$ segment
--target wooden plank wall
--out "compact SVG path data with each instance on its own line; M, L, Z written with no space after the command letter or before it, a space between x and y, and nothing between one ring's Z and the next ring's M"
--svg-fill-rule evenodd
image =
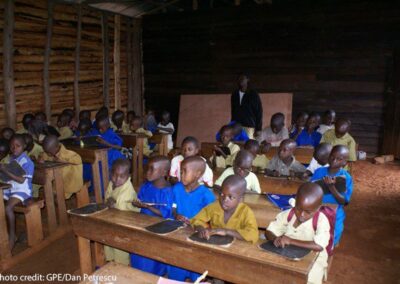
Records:
M0 95L0 125L5 125L6 121L5 100L4 96L3 77L3 46L1 43L0 50ZM0 34L1 42L3 42L3 35L4 17L0 17ZM0 15L4 15L4 2L0 3Z
M43 64L46 34L47 14L47 0L17 0L15 4L14 59L14 68L17 114L17 121L20 122L24 113L31 112L44 111L43 86ZM72 5L55 4L54 9L53 36L51 44L50 65L50 91L52 116L58 115L64 108L73 108L74 61L77 27L77 8ZM81 42L79 82L81 109L98 109L102 104L102 52L101 29L101 12L82 6L82 38ZM121 90L122 108L126 108L127 102L127 80L125 32L126 17L123 17L121 28ZM110 100L110 106L114 108L113 48L110 49L109 57L110 61L110 88L109 92ZM5 126L4 97L1 75L0 80L0 127ZM109 34L110 46L113 46L114 38L114 16L109 16ZM0 28L2 32L3 20L0 18ZM3 8L0 4L0 15L3 15Z
M391 60L393 47L400 39L400 9L399 4L376 1L372 4L330 1L334 5L317 7L295 4L276 6L261 5L257 8L231 7L185 13L145 16L143 26L143 54L145 86L145 97L147 105L168 108L177 117L180 94L228 93L235 88L237 73L246 72L251 76L252 85L260 92L290 92L294 94L293 115L303 110L322 112L330 108L335 109L339 115L352 119L352 134L360 145L360 149L370 152L378 152L382 143L384 103L384 90L387 62Z

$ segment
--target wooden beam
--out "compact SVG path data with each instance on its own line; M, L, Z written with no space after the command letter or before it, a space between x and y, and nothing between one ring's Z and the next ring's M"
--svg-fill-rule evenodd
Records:
M132 63L133 59L132 48L132 20L131 18L127 18L127 23L126 34L127 38L126 41L127 47L126 45L127 59L127 69L128 75L127 80L128 102L128 107L127 105L128 111L133 110L134 106L133 89L133 68Z
M120 109L121 109L121 101L120 92L121 94L120 88L121 90L120 81L120 37L121 23L121 19L120 15L115 15L114 18L115 19L114 24L114 78L114 93L115 105L114 103L115 110Z
M169 2L159 6L158 7L151 10L145 12L141 12L132 16L133 17L138 17L142 16L146 14L146 15L154 13L167 7L174 4L181 0L173 0Z
M75 62L74 83L74 102L76 118L79 119L80 105L79 82L80 60L80 48L81 40L82 18L82 9L81 4L78 4L77 9L77 36L76 40L75 57Z
M5 104L7 123L8 126L16 130L16 104L14 82L13 57L13 46L14 24L14 0L6 0L4 4L4 18L3 41L3 84L5 100Z
M108 109L109 105L109 46L108 25L108 16L106 12L102 12L102 32L103 54L103 105L107 107Z
M48 13L47 26L46 43L44 57L43 83L44 94L45 112L48 119L49 121L51 118L51 106L50 91L49 70L50 60L51 44L53 24L53 16L54 4L52 1L48 1Z
M133 62L133 109L137 115L142 115L143 109L143 80L142 73L143 75L142 68L142 50L141 46L142 36L142 24L141 19L134 19L133 24L133 42L132 44Z

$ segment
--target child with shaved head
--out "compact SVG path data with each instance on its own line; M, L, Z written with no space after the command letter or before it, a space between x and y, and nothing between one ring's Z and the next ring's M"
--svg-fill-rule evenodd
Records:
M196 231L200 232L200 237L208 239L212 235L228 235L236 238L240 240L244 240L255 244L258 240L258 226L253 212L247 205L243 203L243 196L246 190L246 180L242 177L238 175L232 175L227 177L222 184L222 190L220 194L219 201L216 201L204 208L191 220L191 224Z
M319 252L318 256L308 276L308 284L321 283L327 266L328 254L326 248L328 246L330 238L330 224L327 217L319 212L322 202L323 196L323 192L319 185L312 183L304 183L299 187L296 197L296 204L294 209L289 209L278 214L275 220L270 223L265 233L266 238L272 241L276 247L284 247L288 245L293 245ZM313 222L316 222L316 228L314 228Z
M176 219L184 222L190 225L190 219L199 213L201 209L214 202L215 198L214 194L205 186L199 184L199 180L204 173L206 167L206 163L200 156L192 156L192 157L185 158L181 164L181 181L174 185L173 190L173 214ZM194 282L200 275L196 273L173 266L168 266L168 275L170 279L181 281L185 281L185 279L190 278Z
M320 143L314 150L313 157L305 173L304 172L304 177L307 178L313 175L316 170L321 167L325 167L329 166L328 159L329 161L329 156L332 149L332 145L328 143Z
M262 130L260 134L257 138L258 143L264 143L269 144L274 147L275 147L279 146L282 141L289 138L289 135L288 130L285 126L285 117L283 113L276 113L272 115L270 122L270 126Z
M62 140L67 139L73 136L74 134L70 127L69 126L71 119L70 115L64 112L59 115L57 123L57 131L58 131L60 135L59 140Z
M153 152L150 148L149 144L148 143L148 138L150 138L153 136L152 132L143 128L143 120L141 116L134 116L131 120L129 128L130 126L130 132L128 133L138 134L142 134L146 136L147 137L143 139L143 154L146 156L150 156Z
M350 201L353 190L353 181L351 176L344 168L349 157L349 151L347 147L342 145L335 145L332 150L329 157L329 167L324 167L317 169L310 181L322 180L328 185L329 193L324 194L323 201L325 203L332 203L338 205L336 216L334 244L335 246L339 243L344 227L345 212L344 208ZM337 189L335 185L337 176L345 177L346 181L346 191L341 193Z
M220 139L219 140L220 144L214 146L213 156L210 159L213 168L225 168L228 166L232 166L234 160L237 153L240 149L238 145L232 142L233 136L233 127L228 125L224 125L219 131L220 135Z
M252 165L253 169L258 170L256 169L264 171L267 167L269 160L265 154L270 146L265 145L261 145L262 150L260 154L260 145L258 141L256 140L250 139L245 143L244 148L244 149L248 151L253 155L254 159L252 163Z

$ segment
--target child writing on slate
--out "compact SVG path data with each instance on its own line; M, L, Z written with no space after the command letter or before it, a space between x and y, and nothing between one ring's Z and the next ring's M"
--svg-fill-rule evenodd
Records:
M213 156L211 157L211 161L213 168L225 168L228 166L232 166L235 156L240 149L240 147L232 142L233 136L233 130L232 126L224 125L220 130L220 140L221 144L214 146Z
M243 196L246 190L246 182L244 178L237 175L232 175L227 177L222 184L222 190L220 194L219 201L216 201L201 210L191 221L191 225L200 233L200 237L207 239L213 235L226 235L255 244L258 240L258 226L253 212L243 201Z
M214 194L204 185L200 185L198 181L204 173L206 166L205 160L198 156L193 156L185 159L181 164L181 182L179 182L173 186L173 214L174 218L187 224L190 224L190 219L199 213L201 209L214 202L215 198ZM183 281L187 278L190 278L193 282L201 275L196 273L170 265L168 268L168 274L169 278L174 280Z
M335 247L339 243L344 227L345 212L344 208L350 201L353 190L353 181L351 176L344 168L346 165L349 155L349 151L347 147L342 145L335 145L332 150L329 157L329 167L324 167L317 169L311 179L311 181L316 181L322 179L328 185L329 193L325 193L323 197L323 203L329 203L338 204L336 216L334 243ZM335 186L335 177L339 176L344 176L346 180L346 191L341 193L338 190Z
M252 163L252 166L254 171L259 170L264 171L267 167L269 160L265 154L264 153L267 148L268 150L268 146L264 145L262 145L262 152L263 153L259 154L260 150L260 145L257 140L250 139L245 143L244 148L246 150L253 154L254 159Z
M328 219L323 213L319 213L315 230L313 223L314 214L318 213L322 203L323 191L317 184L309 183L304 183L299 187L296 197L296 204L294 208L286 210L278 214L275 220L270 223L265 233L266 238L274 243L275 246L283 248L288 245L293 245L319 252L318 256L309 273L307 283L312 284L322 283L323 276L328 265L328 254L326 249L330 240L330 224Z
M133 204L140 209L140 213L148 215L161 217L167 219L172 217L172 189L170 184L167 179L170 166L170 162L167 157L161 156L156 156L149 160L146 176L147 181L140 187L138 198L133 201ZM163 263L135 254L130 254L131 266L140 270L162 276L166 274L167 270L167 265Z
M71 118L70 117L67 113L61 113L58 118L57 125L57 131L58 131L60 135L59 140L62 140L67 139L73 136L74 134L72 130L70 129L69 124Z
M318 168L325 167L329 166L329 156L332 149L332 145L327 143L320 143L314 150L313 157L303 176L305 178L307 178L313 175L314 173Z
M113 208L124 211L132 211L137 212L140 210L138 208L134 207L132 203L135 198L136 200L136 193L131 182L130 175L130 164L129 160L122 159L115 160L111 169L111 180L108 185L105 197L106 204L111 208ZM107 246L105 246L104 250L107 261L114 261L126 265L130 265L130 260L129 253L118 249Z
M16 241L15 230L15 218L14 207L19 204L23 203L32 197L32 180L34 172L34 164L25 151L26 144L24 138L21 134L15 134L10 141L10 146L11 154L8 162L16 161L26 173L22 176L18 176L6 169L4 164L0 164L0 171L10 179L9 183L11 188L3 190L3 197L7 202L5 210L8 223L8 230L10 250L14 247ZM5 230L7 228L1 228Z
M257 176L251 172L253 159L253 155L248 151L244 150L240 150L236 156L233 167L230 167L225 170L220 177L216 180L214 188L220 192L223 181L228 177L235 174L240 176L245 179L247 185L246 187L248 191L255 192L260 194L261 190L259 182Z
M181 150L181 154L174 157L171 162L170 179L173 184L181 180L181 164L184 159L193 156L198 156L200 149L200 143L195 137L189 136L182 141ZM209 187L213 187L213 173L209 166L208 166L206 162L206 169L203 175L199 181L200 184L204 184Z

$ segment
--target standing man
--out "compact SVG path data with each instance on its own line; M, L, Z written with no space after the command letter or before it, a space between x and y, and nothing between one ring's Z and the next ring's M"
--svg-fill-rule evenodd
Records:
M250 139L254 139L262 129L262 119L263 113L262 104L259 96L257 92L253 90L248 89L249 78L247 75L241 74L238 79L238 90L234 91L231 96L231 121L235 121L241 124L248 135Z

